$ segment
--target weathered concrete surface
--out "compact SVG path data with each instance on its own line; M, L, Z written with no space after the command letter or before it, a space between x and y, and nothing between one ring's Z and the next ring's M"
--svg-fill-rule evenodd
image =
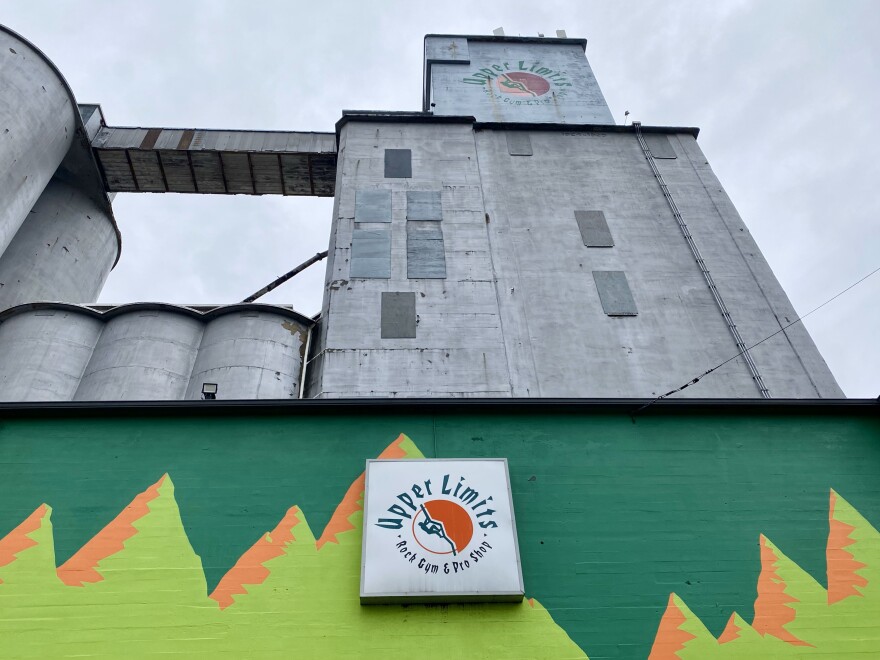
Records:
M309 369L309 397L386 396L509 396L510 385L491 266L491 256L479 184L479 174L472 129L469 123L424 124L370 123L350 122L341 129L337 188L321 330L317 333ZM391 277L387 279L352 279L350 269L352 235L355 228L371 228L371 223L355 223L356 190L381 188L392 191L391 245ZM409 279L407 273L407 193L411 191L441 192L442 226L447 279ZM380 329L382 292L415 292L417 327L416 338L382 339ZM388 180L384 177L384 149L412 149L412 178Z
M738 349L633 134L620 128L528 129L533 156L511 156L506 131L466 124L378 123L350 121L341 128L339 173L321 329L312 349L307 397L385 396L653 397L665 393L738 353ZM668 139L676 157L656 161L747 345L754 344L797 316L689 132L681 131ZM752 351L772 397L839 397L843 394L803 327L798 324ZM384 280L352 278L349 268L352 231L374 225L353 222L356 189L388 188L392 194L392 277ZM447 279L408 279L406 269L407 191L440 189ZM759 391L741 357L679 394L688 397L759 397ZM416 291L417 337L383 340L380 331L380 293ZM592 271L623 271L630 287L638 315L621 317L605 315ZM613 247L585 247L575 212L602 211L614 240ZM413 149L413 179L384 179L384 148Z
M50 62L27 42L0 25L0 141L0 243L0 255L6 249L66 154L73 141L76 125L77 108L64 81Z
M614 132L532 131L533 157L510 158L502 131L480 131L476 136L491 236L511 374L516 374L515 396L656 396L682 384L739 352L633 134ZM797 318L782 290L689 133L671 136L670 144L679 151L677 159L656 161L748 346L780 329L780 321ZM843 394L801 325L757 348L753 355L773 397L837 397ZM638 308L638 316L622 318L605 317L588 273L593 270L624 270ZM759 394L741 357L683 392L682 396L753 397ZM613 248L585 248L575 218L575 210L603 210L616 243Z
M511 121L530 122L614 124L613 118L584 52L585 41L574 39L536 39L509 37L499 38L428 35L425 40L426 73L430 78L425 81L426 107L437 115L475 116L478 121L491 122ZM516 88L520 83L516 76L523 76L539 85L536 89Z
M139 310L110 319L105 326L82 378L74 399L88 401L137 400L168 400L183 399L203 332L203 324L196 319L169 311Z
M217 399L279 399L299 397L304 349L313 322L291 310L271 305L245 304L221 307L189 308L163 304L142 303L115 307L98 306L90 307L58 303L23 305L0 313L0 401L91 401L200 399L203 382L218 384Z
M31 310L5 318L0 324L0 401L69 401L73 399L104 325L99 318L71 306Z
M96 301L119 253L120 245L113 220L100 205L79 189L56 178L50 181L5 251L0 256L0 311L24 303L41 300L54 300L75 303L88 303Z
M209 382L218 384L218 399L284 399L299 398L304 350L309 328L288 317L268 311L242 310L212 319L205 327L185 396L186 399L202 399L202 383Z

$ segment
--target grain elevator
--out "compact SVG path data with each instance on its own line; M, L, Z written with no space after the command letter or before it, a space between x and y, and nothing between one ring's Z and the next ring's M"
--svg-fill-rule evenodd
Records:
M695 127L616 125L586 58L584 39L430 35L425 38L423 104L419 111L343 110L333 133L108 127L100 105L79 105L58 69L28 40L4 28L0 32L0 126L0 399L5 401L138 400L200 399L212 385L218 398L489 397L633 398L658 396L728 358L739 356L679 395L708 398L839 398L843 394L804 327L797 323L752 349L798 316L700 149ZM95 302L112 267L124 254L111 203L114 194L143 192L334 196L322 312L314 320L281 305L179 306L153 302L98 306Z

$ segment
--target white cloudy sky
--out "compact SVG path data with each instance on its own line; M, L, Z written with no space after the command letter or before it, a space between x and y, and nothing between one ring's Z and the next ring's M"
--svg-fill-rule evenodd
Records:
M500 25L511 35L553 34L557 27L589 40L587 53L615 117L622 122L624 110L647 125L700 126L702 147L801 315L880 265L880 138L872 122L880 113L880 2L876 0L632 0L380 2L325 0L319 2L190 0L135 2L128 0L4 0L0 5L0 21L34 42L60 67L81 102L100 102L111 125L332 131L342 109L420 110L422 41L424 33L487 34ZM187 303L227 303L237 301L327 246L332 199L131 194L118 196L113 206L125 240L121 261L107 283L101 302L152 300ZM880 272L805 321L847 395L872 398L880 394ZM324 267L319 264L262 300L290 304L308 315L320 310Z

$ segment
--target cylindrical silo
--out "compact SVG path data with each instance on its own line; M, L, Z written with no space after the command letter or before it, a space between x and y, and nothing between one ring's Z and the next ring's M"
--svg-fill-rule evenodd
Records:
M186 395L186 399L201 399L203 383L217 383L217 399L280 399L299 398L303 361L303 354L311 321L292 312L286 314L276 308L259 305L242 305L220 310L207 324Z
M0 107L0 210L0 255L4 252L65 156L74 138L77 108L74 99L61 75L45 56L20 36L0 26Z
M164 305L131 305L123 306L105 314L108 319L74 398L83 401L142 400L178 400L184 397L203 332L203 323L189 312Z
M94 200L77 188L54 178L42 193L33 209L0 258L0 311L22 303L38 301L60 301L76 303L95 302L118 255L120 244L113 220Z
M68 401L73 399L81 378L103 327L103 322L85 310L79 311L71 306L29 306L7 311L0 320L0 401Z

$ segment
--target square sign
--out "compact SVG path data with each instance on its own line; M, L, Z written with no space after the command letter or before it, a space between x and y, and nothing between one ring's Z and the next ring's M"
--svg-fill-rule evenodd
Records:
M367 460L360 599L363 604L395 603L520 602L524 592L506 459Z

